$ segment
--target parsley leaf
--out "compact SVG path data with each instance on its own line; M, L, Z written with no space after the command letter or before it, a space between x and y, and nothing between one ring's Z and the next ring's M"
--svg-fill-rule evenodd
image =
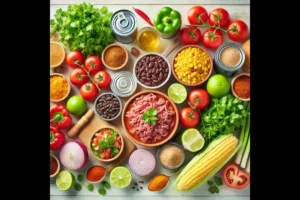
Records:
M77 180L81 182L83 181L83 175L79 174L78 173Z
M212 186L213 185L215 184L211 181L207 181L208 185Z
M208 190L211 194L218 193L219 193L219 190L217 186L213 185L214 186L210 186Z
M159 113L158 112L156 108L150 108L150 109L143 113L142 118L143 119L145 123L149 123L153 125L155 125L157 120L159 119L155 116Z
M94 186L91 184L90 183L87 187L88 190L92 192L94 190Z
M215 175L214 180L216 184L216 185L220 186L223 185L223 181L221 177L216 176Z
M76 191L80 191L82 188L82 187L79 183L75 183L74 188Z
M100 187L98 190L98 193L101 195L105 196L106 195L106 191L104 187Z
M110 183L106 181L102 181L101 183L105 188L110 189L111 187Z

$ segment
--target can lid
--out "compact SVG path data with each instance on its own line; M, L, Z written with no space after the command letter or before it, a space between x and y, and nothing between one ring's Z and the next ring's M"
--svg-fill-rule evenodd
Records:
M115 12L111 19L111 26L114 32L115 32L120 35L130 35L135 29L137 25L136 20L136 16L131 11L127 10L122 10Z
M119 72L113 75L112 80L110 86L112 91L117 95L121 97L127 97L133 94L136 89L137 85L136 81L134 80L133 75L131 72L123 71L121 72Z

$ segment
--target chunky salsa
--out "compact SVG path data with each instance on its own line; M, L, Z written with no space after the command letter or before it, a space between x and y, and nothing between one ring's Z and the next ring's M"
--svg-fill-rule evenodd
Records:
M122 141L120 136L115 130L108 128L104 128L97 132L94 136L92 140L91 148L95 156L102 159L109 159L113 158L118 155L122 146Z

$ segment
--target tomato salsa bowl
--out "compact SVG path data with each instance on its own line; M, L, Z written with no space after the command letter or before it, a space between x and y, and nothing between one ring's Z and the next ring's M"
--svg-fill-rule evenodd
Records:
M89 143L90 145L90 149L94 157L98 160L104 162L110 162L115 160L122 154L124 147L124 141L121 135L117 131L110 127L103 127L95 132L90 139Z
M134 142L140 145L147 147L152 147L159 146L167 142L174 136L178 126L179 118L178 111L175 105L171 99L166 95L161 92L153 90L146 90L136 94L129 99L125 105L122 112L122 125L128 137Z

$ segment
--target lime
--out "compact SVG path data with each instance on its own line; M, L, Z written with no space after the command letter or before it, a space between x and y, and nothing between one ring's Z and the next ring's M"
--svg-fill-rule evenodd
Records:
M175 103L179 104L183 102L186 98L187 96L187 92L186 88L182 85L178 83L173 83L175 84L170 85L168 89L168 95Z
M208 81L207 84L206 89L207 87L207 92L212 96L216 98L220 98L226 95L230 92L230 83L228 79L224 76L220 74L216 74L212 76L211 76Z
M75 178L73 174L67 171L62 171L57 175L56 180L56 185L58 188L59 189L64 191L69 189L73 187L75 183Z
M132 179L132 176L129 170L125 167L122 167L120 166L113 169L110 174L110 181L115 187L119 188L123 188L127 187L130 183Z
M192 128L185 130L181 138L182 143L185 149L190 150L188 151L195 152L201 150L203 148L205 141L203 137L197 129Z

